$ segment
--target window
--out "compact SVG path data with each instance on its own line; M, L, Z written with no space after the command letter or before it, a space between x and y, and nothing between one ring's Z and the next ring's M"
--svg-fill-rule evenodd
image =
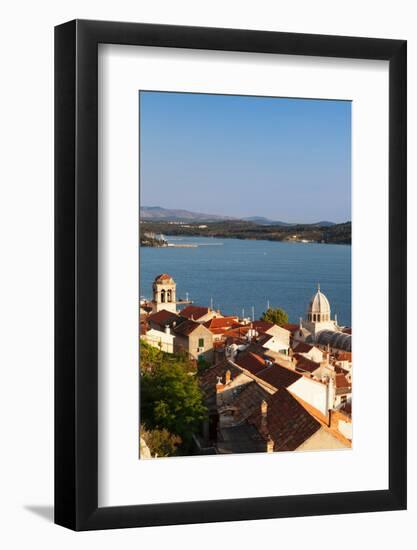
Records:
M204 338L199 338L198 342L198 346L199 348L203 348L204 346Z

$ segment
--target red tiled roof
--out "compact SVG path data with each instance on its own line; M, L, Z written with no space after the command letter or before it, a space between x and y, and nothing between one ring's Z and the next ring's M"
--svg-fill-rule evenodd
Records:
M247 326L239 326L235 328L233 328L227 331L227 337L236 337L241 338L239 337L244 337L250 329L250 327L246 325Z
M234 362L241 367L245 369L255 375L266 367L266 363L264 359L258 355L254 353L250 352L243 352L236 358Z
M295 358L296 362L296 369L298 369L311 373L318 369L320 367L320 363L318 363L309 359L298 353L296 353L293 357Z
M224 348L225 344L225 342L223 340L213 341L213 348L216 349L220 349Z
M235 409L235 413L233 419L235 423L241 422L247 418L260 406L262 401L270 395L261 386L254 381L252 381L240 387L240 390L231 403L231 406Z
M320 429L321 425L286 389L282 389L277 392L266 399L267 405L266 427L267 433L264 432L262 425L262 416L260 407L248 418L248 422L254 425L265 439L269 434L274 442L274 451L294 451L315 433Z
M338 351L335 355L336 360L341 361L352 361L352 353L350 352L342 351Z
M265 332L274 326L274 323L269 322L261 320L257 320L252 323L254 329L259 332Z
M223 329L219 328L215 329L210 329L209 327L210 332L214 335L222 335L226 333L227 331L227 329ZM206 323L203 323L203 324L207 329Z
M283 328L293 333L299 330L299 326L300 325L291 323L287 323L283 325L282 324L282 329Z
M345 370L342 368L337 366L333 366L334 370L337 374L345 374Z
M236 336L232 335L230 337L227 333L225 340L224 341L225 345L229 346L233 344L239 345L243 345L247 344L247 342L243 336L241 337Z
M178 315L172 312L165 310L161 310L157 312L149 315L147 319L153 322L162 326L164 326L176 320L178 321L180 318Z
M188 336L189 335L195 330L201 326L200 324L192 320L186 320L177 325L174 329L173 327L173 332L180 335L184 336Z
M225 382L224 377L227 371L230 370L232 380L237 377L242 372L237 368L230 364L227 360L224 360L205 370L200 374L198 376L200 385L206 397L208 397L213 394L216 390L216 385L218 380L218 376L222 378L222 382Z
M229 317L222 317L214 318L204 323L206 327L210 330L226 329L231 327L240 326L237 321L237 317L227 316Z
M311 345L304 342L299 342L294 348L294 352L299 353L307 353L311 351L311 348L312 350L314 346Z
M346 374L336 374L335 379L336 393L338 394L345 393L349 393L351 389L351 385L348 381L345 375Z
M192 317L194 318L192 319L198 319L202 317L208 313L210 308L191 305L189 305L182 310L180 311L180 315L188 319Z
M301 376L301 375L291 370L281 366L275 364L268 367L256 375L260 379L266 382L272 386L277 389L286 388L298 380Z

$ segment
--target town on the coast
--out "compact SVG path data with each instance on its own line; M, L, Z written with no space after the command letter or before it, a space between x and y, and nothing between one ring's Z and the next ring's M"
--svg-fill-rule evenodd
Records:
M332 316L331 305L319 285L312 289L312 298L305 306L305 315L296 323L288 323L288 316L279 307L267 309L259 319L229 315L205 304L197 304L178 298L176 282L171 275L164 273L155 277L152 287L152 298L140 301L140 458L241 453L349 449L352 445L352 328L339 325L336 315Z

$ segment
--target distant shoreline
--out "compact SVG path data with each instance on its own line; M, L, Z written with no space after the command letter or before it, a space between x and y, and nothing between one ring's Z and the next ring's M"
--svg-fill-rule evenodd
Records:
M226 239L233 238L243 240L261 240L273 242L290 242L302 244L314 243L319 244L344 244L351 245L351 222L336 224L330 227L319 227L315 225L301 225L293 227L268 226L256 224L252 222L216 222L204 224L176 224L158 221L141 221L141 231L142 235L157 234L169 237L204 237ZM151 246L157 243L149 243L145 236L141 241L141 246Z
M312 244L339 245L351 246L351 242L327 242L313 241L291 240L280 240L264 238L247 238L231 236L220 236L211 237L213 236L190 235L186 237L197 238L197 237L211 239L225 239L229 240L234 239L239 240L256 241L271 242L291 244ZM191 249L198 248L202 246L207 246L206 243L186 244L174 244L170 243L167 245L153 245L145 243L140 243L140 246L144 248L178 249ZM167 235L168 237L175 235Z

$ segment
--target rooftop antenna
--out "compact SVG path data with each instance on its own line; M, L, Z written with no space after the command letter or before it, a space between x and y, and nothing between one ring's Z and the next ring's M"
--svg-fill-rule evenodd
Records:
M244 319L245 315L244 308L242 308L242 319Z
M254 306L252 306L252 321L254 321Z
M267 308L269 311L270 307L270 302L268 298L267 303Z
M211 297L210 302L210 308L213 309L213 297Z

